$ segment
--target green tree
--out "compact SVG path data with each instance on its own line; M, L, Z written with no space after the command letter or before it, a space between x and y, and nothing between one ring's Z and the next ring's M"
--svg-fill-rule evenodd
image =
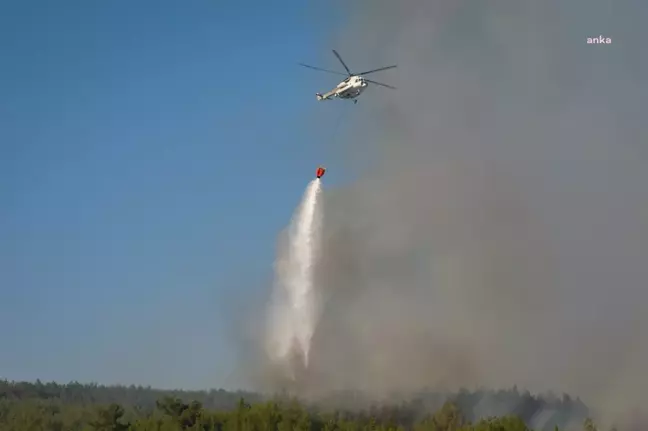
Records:
M531 431L521 418L513 416L490 418L479 421L475 426L468 428L472 431Z
M598 431L598 429L591 418L586 418L583 425L583 430L586 431Z
M123 424L119 422L124 414L124 409L119 404L113 403L108 406L99 409L97 413L97 419L90 422L89 424L95 431L125 431L129 429L130 424Z
M464 419L458 407L455 403L447 401L433 417L433 422L437 430L442 431L455 431L460 429L464 424Z
M199 422L203 412L202 404L196 400L188 404L183 403L180 399L167 396L160 400L156 403L159 410L170 417L182 430L186 430L196 426Z

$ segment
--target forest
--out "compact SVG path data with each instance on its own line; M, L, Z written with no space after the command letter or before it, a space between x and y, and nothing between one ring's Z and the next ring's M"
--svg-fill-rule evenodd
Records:
M68 384L0 381L0 431L175 431L180 430L227 431L463 431L598 430L583 402L566 396L535 396L517 389L494 391L484 390L472 392L465 390L453 394L425 392L408 399L401 398L379 403L364 399L360 393L333 393L329 399L306 403L286 394L268 396L247 392L231 392L223 390L197 391L168 391L138 386L106 386L73 382Z

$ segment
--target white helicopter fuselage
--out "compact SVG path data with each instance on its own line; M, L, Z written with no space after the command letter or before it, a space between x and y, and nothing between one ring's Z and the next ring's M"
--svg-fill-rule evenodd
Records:
M320 100L328 100L335 97L342 99L353 99L359 96L366 88L368 84L362 76L356 76L350 76L340 83L332 90L324 94L316 93L317 99Z

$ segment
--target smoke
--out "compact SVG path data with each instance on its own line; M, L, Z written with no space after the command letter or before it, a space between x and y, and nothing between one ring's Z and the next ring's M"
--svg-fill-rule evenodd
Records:
M360 389L380 397L392 391L414 391L426 386L446 389L521 386L537 392L549 390L580 396L609 423L648 401L648 312L648 188L646 111L648 62L640 33L648 12L645 2L562 1L501 1L369 0L353 2L350 21L332 43L354 71L397 63L400 68L371 75L373 79L398 86L396 91L370 86L350 115L353 125L339 158L357 166L362 179L347 187L327 192L322 260L318 264L316 286L325 297L321 317L312 340L309 370L303 380L311 392L323 393L337 389ZM613 39L611 45L587 45L586 38L600 35ZM371 170L360 170L371 159Z
M645 167L648 132L641 121L648 93L643 74L648 63L639 37L641 20L648 17L643 3L571 2L375 1L356 2L355 14L334 45L354 70L398 63L398 70L376 73L372 78L398 86L397 92L371 86L352 115L353 131L340 158L359 153L379 161L354 185L326 194L326 238L317 286L329 296L313 341L311 385L321 391L344 388L362 389L378 395L395 390L415 390L425 386L453 388L482 386L499 387L523 386L533 391L565 391L582 397L611 420L648 401L644 388L648 383L648 313L644 312L648 299L648 171ZM604 34L613 44L592 46L585 39Z
M409 170L382 174L352 188L327 197L327 208L344 208L338 215L327 212L327 239L320 268L319 286L331 294L313 343L312 366L325 376L317 385L323 391L340 388L359 389L384 397L391 391L415 391L428 386L455 390L461 387L530 385L534 377L552 364L536 362L546 326L545 316L553 312L555 259L546 239L546 230L525 205L520 187L474 163L446 159L424 163L408 162Z

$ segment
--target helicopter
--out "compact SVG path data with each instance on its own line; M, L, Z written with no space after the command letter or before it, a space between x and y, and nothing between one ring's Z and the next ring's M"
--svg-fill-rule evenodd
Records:
M352 73L343 60L337 51L335 49L331 50L343 66L347 73L338 72L308 65L307 64L299 63L302 66L316 70L323 71L329 73L346 76L348 73L348 77L342 81L333 89L323 94L316 93L317 101L328 100L335 98L345 99L352 100L357 104L357 97L365 90L369 83L393 89L395 89L395 87L365 78L364 76L375 72L394 68L398 65L387 66L359 73Z

